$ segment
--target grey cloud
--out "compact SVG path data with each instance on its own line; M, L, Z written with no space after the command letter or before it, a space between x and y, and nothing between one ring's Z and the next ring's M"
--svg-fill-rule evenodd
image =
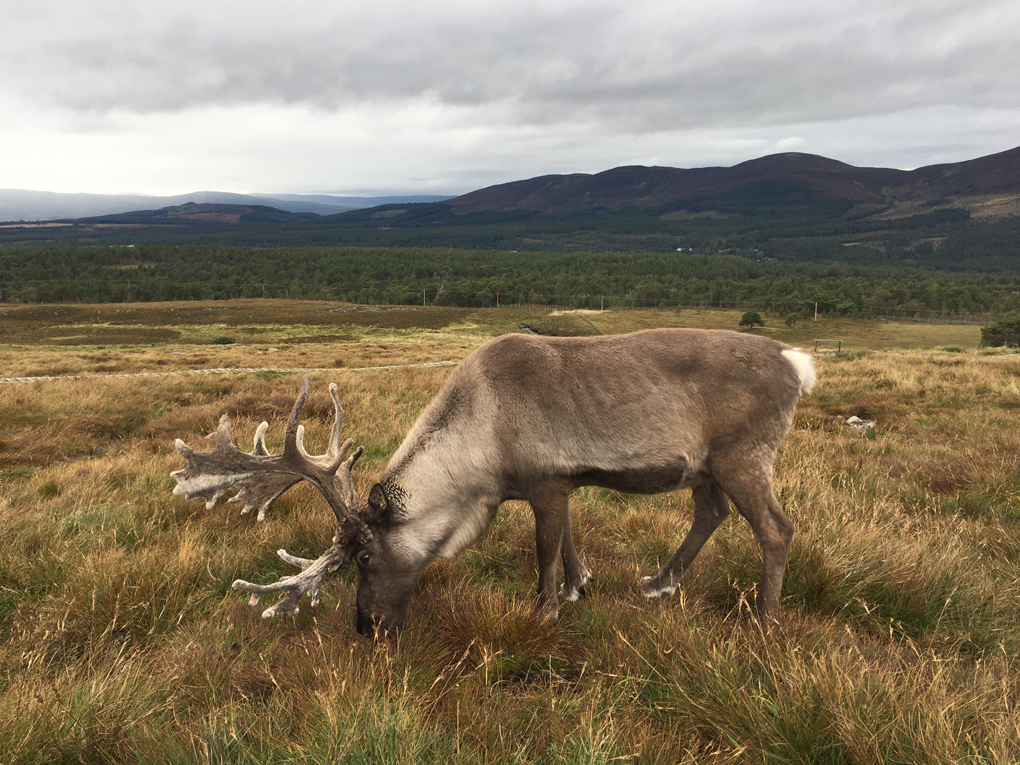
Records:
M380 0L356 3L345 0L0 0L0 161L7 185L83 190L177 192L196 187L357 193L454 192L549 172L596 172L618 164L728 165L773 151L804 150L859 164L908 166L966 159L1017 145L1020 5L1013 0L685 0Z
M71 10L48 13L44 4L14 20L22 44L0 56L1 77L33 99L76 111L174 112L214 104L281 103L330 110L365 102L428 98L456 107L503 103L522 124L592 119L637 132L711 125L767 125L883 113L947 102L983 107L1017 102L1020 61L1014 30L1020 27L1020 9L1013 1L881 3L859 0L834 5L811 2L741 3L616 2L588 3L453 2L295 3L181 2L156 6L140 4L127 13L121 3L81 0Z

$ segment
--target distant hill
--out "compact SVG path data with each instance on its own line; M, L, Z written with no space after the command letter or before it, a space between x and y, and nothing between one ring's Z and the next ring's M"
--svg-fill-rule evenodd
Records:
M269 206L289 212L331 215L340 212L396 203L417 203L441 201L451 197L436 195L416 195L369 197L287 194L240 194L225 192L203 191L171 196L79 194L11 189L0 189L0 221L42 221L78 219L178 206L186 203Z
M395 247L534 252L669 252L728 253L753 259L869 265L912 265L933 269L1020 273L1020 152L1019 148L986 157L907 171L883 168L861 168L823 157L796 153L771 155L726 168L621 167L596 174L551 175L494 186L442 201L425 202L418 198L361 198L378 205L347 210L312 197L297 200L251 195L197 194L183 201L145 209L33 223L0 223L0 245L231 245L243 247Z
M687 169L635 166L621 167L594 174L550 175L488 187L449 200L457 213L531 211L562 213L630 207L661 207L692 199L720 197L741 189L748 191L781 188L785 191L796 189L824 198L853 201L859 215L911 215L922 206L935 207L951 204L978 216L1020 212L1020 147L1001 153L963 162L929 166L910 171L892 169L857 167L824 157L800 153L775 154L729 167Z
M243 218L246 224L281 224L292 225L296 222L313 220L319 216L313 213L293 213L265 205L255 204L251 205L185 202L185 204L153 210L142 210L84 219L94 226L118 226L135 228L149 226L186 226L193 223L239 224Z

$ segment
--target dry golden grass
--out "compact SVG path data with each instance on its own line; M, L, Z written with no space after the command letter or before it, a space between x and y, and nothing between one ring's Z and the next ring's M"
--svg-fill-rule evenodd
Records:
M185 370L240 367L334 369L459 360L484 340L529 325L544 334L612 334L655 327L737 328L741 313L723 310L659 311L551 311L533 308L475 309L445 308L367 309L325 302L238 300L188 304L166 303L89 306L18 306L3 309L0 324L0 377L29 377L91 374L162 373ZM755 332L810 349L816 339L841 339L847 352L950 348L976 349L980 339L979 327L868 321L828 317L787 327L781 317L767 317L767 326ZM212 344L218 337L230 337L234 344Z
M287 572L274 550L314 556L329 544L329 512L310 488L299 488L278 501L262 525L227 504L212 509L171 496L175 437L197 444L228 411L238 444L247 445L259 420L270 420L269 446L278 448L299 375L249 374L51 381L0 386L0 759L11 763L528 762L570 763L1013 762L1020 758L1020 533L1020 365L1017 358L943 352L945 329L910 326L897 352L820 357L817 391L803 402L776 465L776 492L797 527L779 624L761 626L750 613L761 560L749 528L735 514L712 538L674 598L650 604L640 597L636 583L674 551L691 519L688 493L639 498L593 488L576 491L573 503L576 545L595 577L587 600L562 606L558 624L536 622L530 607L536 577L532 514L524 503L508 503L483 539L457 559L430 567L418 588L406 631L394 642L375 644L353 633L353 571L327 586L321 606L268 624L229 585L237 577L266 582ZM356 475L362 493L448 373L444 367L354 372L346 365L313 373L313 394L305 416L310 447L324 444L333 418L326 384L340 384L348 432L367 448ZM428 327L342 327L355 340L294 342L291 359L358 358L369 365L460 357L487 337L512 328L520 315L496 311L434 318ZM3 365L33 353L32 363L98 372L103 364L138 370L181 347L180 370L205 355L204 367L269 344L248 347L177 344L148 347L2 346ZM624 312L584 316L603 331L737 320L717 313ZM899 325L832 324L824 328L883 344ZM275 344L285 320L267 314L245 319ZM579 318L541 315L553 329L580 332ZM862 433L841 424L851 414L875 418L876 428Z

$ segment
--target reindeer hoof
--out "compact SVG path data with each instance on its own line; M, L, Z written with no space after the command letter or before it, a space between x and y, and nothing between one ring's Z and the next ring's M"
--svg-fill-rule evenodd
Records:
M650 599L668 597L674 594L678 588L677 584L671 582L663 583L659 575L642 577L642 590L645 597Z
M575 587L571 586L566 582L560 587L559 594L562 599L569 602L574 602L587 597L586 586L593 578L590 572L584 567L581 574L581 584Z
M559 589L559 594L562 599L569 602L574 602L582 599L586 597L586 590L584 585L577 587L569 587L566 583Z

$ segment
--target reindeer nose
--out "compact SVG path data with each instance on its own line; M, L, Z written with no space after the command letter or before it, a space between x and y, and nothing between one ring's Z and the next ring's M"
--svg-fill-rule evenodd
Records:
M394 637L396 633L400 630L402 623L397 623L389 619L384 619L378 616L367 616L359 611L357 617L357 629L358 633L364 636L382 638Z

